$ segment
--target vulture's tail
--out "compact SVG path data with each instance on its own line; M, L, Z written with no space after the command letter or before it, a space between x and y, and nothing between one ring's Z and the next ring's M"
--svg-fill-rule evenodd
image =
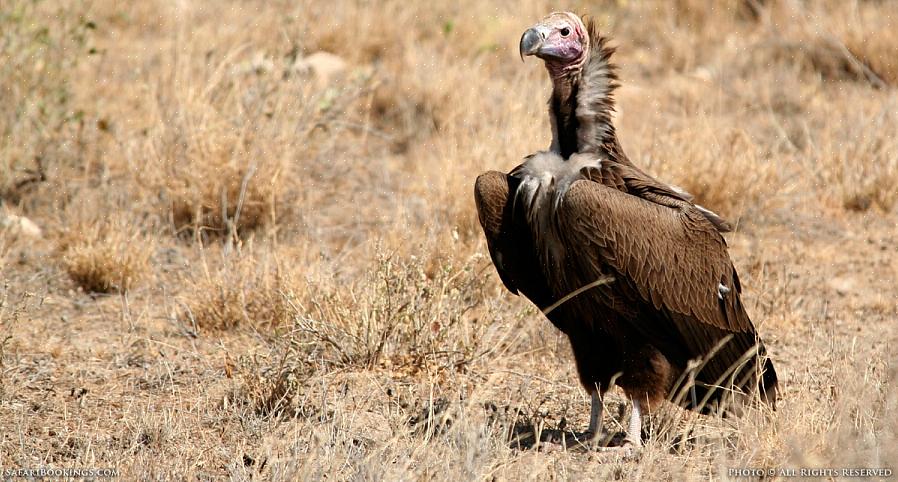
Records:
M737 414L741 413L741 406L751 401L757 393L759 399L775 410L778 387L778 379L772 360L768 357L763 343L747 334L735 338L734 346L748 346L749 339L755 339L758 344L740 356L736 350L723 349L716 357L712 357L712 362L697 374L694 386L686 386L680 397L684 407L705 414L723 413L725 415L729 412Z
M767 357L762 345L761 353L764 358L764 363L761 376L758 385L759 392L762 400L770 405L772 409L776 410L776 402L778 387L778 378L771 359Z

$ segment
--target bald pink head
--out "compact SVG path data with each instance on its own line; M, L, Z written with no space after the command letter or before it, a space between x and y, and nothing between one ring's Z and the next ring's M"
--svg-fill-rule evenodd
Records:
M542 59L553 78L575 71L579 71L588 55L589 43L589 36L586 28L579 16L570 12L553 12L536 24L524 32L520 41L519 50L522 58L526 55L533 55Z

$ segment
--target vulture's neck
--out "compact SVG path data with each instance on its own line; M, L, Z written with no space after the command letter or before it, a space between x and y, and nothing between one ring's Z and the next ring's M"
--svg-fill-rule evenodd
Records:
M579 121L576 114L577 108L577 101L580 85L578 79L580 73L572 73L553 78L553 90L550 102L550 110L553 138L551 150L560 153L565 160L578 151L578 142L577 133L579 129Z
M591 23L588 27L590 42L588 55L581 68L577 71L557 76L550 70L553 81L553 92L550 107L553 135L552 150L560 153L566 160L572 153L594 153L608 159L629 163L617 139L612 117L614 110L613 92L618 87L616 68L609 60L614 50L607 46L607 39L599 35L596 29Z

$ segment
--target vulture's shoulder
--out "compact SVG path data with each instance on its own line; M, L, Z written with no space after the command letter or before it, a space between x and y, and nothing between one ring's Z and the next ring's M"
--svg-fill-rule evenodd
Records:
M704 218L713 225L718 232L730 232L733 228L728 222L712 211L700 205L694 203L694 197L683 189L660 181L631 164L614 164L612 168L617 171L617 175L621 178L627 187L627 191L652 202L674 208L689 210L693 208Z
M681 216L673 218L684 222L694 229L703 230L710 223L714 231L727 232L730 228L729 224L714 213L694 203L693 196L681 188L661 182L628 162L601 161L596 167L590 166L581 170L581 179L627 194L638 199L633 205L652 205L653 210L660 206L671 209L653 211L662 214L678 214ZM618 202L626 200L635 201L627 197L607 196L612 192L598 189L589 194L597 199L583 201L586 202ZM580 159L580 154L571 159ZM702 222L702 218L708 222Z

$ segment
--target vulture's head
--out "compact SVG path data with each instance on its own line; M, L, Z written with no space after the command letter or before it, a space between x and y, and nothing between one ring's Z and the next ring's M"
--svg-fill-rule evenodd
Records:
M553 77L577 71L581 69L588 55L589 45L589 36L588 31L580 17L570 12L553 12L525 31L520 41L519 49L522 60L525 55L534 55L542 59Z

